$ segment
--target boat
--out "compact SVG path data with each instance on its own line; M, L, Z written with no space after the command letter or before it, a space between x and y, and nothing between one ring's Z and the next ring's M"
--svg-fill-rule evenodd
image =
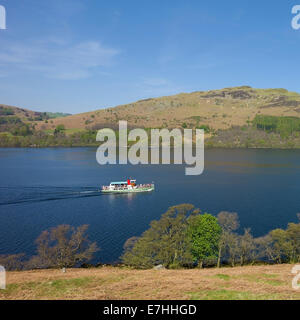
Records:
M104 193L134 193L149 192L154 191L155 188L154 183L148 184L137 184L136 181L137 180L129 179L127 181L113 182L111 182L109 186L103 186L101 192Z

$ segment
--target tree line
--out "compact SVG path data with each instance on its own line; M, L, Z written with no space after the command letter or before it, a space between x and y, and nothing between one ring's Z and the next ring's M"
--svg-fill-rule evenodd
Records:
M160 265L170 268L195 267L220 267L226 265L234 266L261 263L295 263L300 262L300 214L298 214L299 223L289 223L287 229L276 229L271 231L263 237L254 238L250 229L245 229L242 234L236 233L240 226L237 213L221 212L216 217L207 213L203 214L191 204L184 204L171 207L162 216L160 220L151 222L150 228L139 237L134 237L127 240L124 246L124 252L121 258L123 264L137 268L145 269Z
M63 125L59 125L54 129L53 133L49 133L42 131L35 130L34 128L28 124L21 124L12 128L11 128L9 132L0 132L0 147L49 147L62 146L66 147L79 146L97 146L96 137L97 132L93 130L84 130L67 135L65 129Z
M300 130L300 119L296 117L273 116L265 115L256 115L253 121L253 125L258 129L263 130L267 132L273 132L278 133L283 137L287 137L293 134L294 133L298 133Z

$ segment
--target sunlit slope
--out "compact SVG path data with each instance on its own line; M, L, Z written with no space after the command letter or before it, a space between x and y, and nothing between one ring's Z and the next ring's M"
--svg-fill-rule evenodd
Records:
M245 86L204 92L182 93L177 95L143 100L132 103L111 108L98 110L94 111L51 120L47 123L41 122L37 122L37 128L48 130L53 129L59 124L64 124L66 129L98 129L104 127L116 127L119 120L127 120L130 127L162 128L163 127L173 128L178 127L196 127L200 125L207 125L214 129L226 129L232 126L241 126L254 119L255 115L260 114L280 116L291 116L300 117L300 96L298 93L290 92L284 89L255 89Z

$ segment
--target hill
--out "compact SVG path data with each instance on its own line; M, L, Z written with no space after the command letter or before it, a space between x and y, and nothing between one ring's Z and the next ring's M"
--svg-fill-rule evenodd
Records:
M60 270L44 270L13 272L7 272L7 290L0 290L0 299L19 299L23 300L42 299L118 299L122 300L131 299L159 299L163 300L167 299L218 300L257 300L300 299L300 291L292 289L291 283L293 276L291 272L293 265L269 265L267 266L253 266L215 269L169 270L137 270L115 267L104 267L89 269L68 269L65 274Z
M246 148L300 148L300 94L282 89L255 89L248 86L228 88L219 90L201 91L157 98L151 98L124 105L73 115L58 113L35 112L25 109L8 106L0 106L0 147L23 147L80 146L97 146L96 137L97 130L107 127L117 129L119 120L127 120L129 128L200 128L205 130L205 142L207 147Z
M254 89L247 86L242 87L228 88L203 92L184 93L176 95L157 98L151 98L120 106L70 116L63 118L55 119L50 123L37 123L37 127L44 130L54 129L57 125L62 124L68 129L98 129L104 127L116 127L119 120L127 120L130 127L160 128L165 127L171 128L194 127L204 125L208 126L214 130L223 129L228 129L234 126L242 126L254 119L257 114L261 114L277 116L287 116L300 117L300 94L288 91L284 89Z
M70 114L63 113L43 112L38 112L18 107L11 106L0 104L0 116L3 117L16 117L25 122L40 121L56 118L69 116Z

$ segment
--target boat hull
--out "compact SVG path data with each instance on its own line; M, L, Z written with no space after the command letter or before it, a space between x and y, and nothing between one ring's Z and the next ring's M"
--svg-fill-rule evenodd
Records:
M116 190L101 190L102 193L109 194L120 194L137 193L141 193L150 192L154 191L154 187L150 187L148 188L140 188L134 189Z

